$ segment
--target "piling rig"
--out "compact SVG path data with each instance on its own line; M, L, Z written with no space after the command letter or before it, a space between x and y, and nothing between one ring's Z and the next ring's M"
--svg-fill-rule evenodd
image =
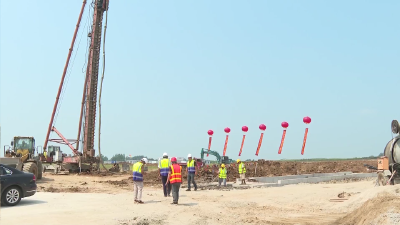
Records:
M57 94L44 144L43 151L46 152L48 142L54 142L66 145L72 150L74 156L67 156L63 155L61 165L64 169L70 171L83 170L90 171L99 169L100 156L96 157L94 148L95 126L96 121L97 99L98 79L101 42L103 16L104 12L108 11L109 0L93 0L91 7L93 7L93 22L88 37L90 41L88 52L88 57L85 80L84 84L78 130L78 134L76 139L66 139L59 130L56 129L53 123L57 110L61 93L63 89L64 82L75 41L82 17L87 1L83 0L81 9L65 65ZM51 132L55 132L59 137L59 139L49 139ZM79 145L81 141L82 152L79 151Z

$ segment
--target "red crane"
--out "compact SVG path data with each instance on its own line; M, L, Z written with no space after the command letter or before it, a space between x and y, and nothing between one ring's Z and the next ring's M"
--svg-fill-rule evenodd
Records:
M49 141L55 142L68 145L74 154L74 157L64 157L63 162L66 163L76 163L79 161L83 163L99 163L99 157L95 157L94 142L96 117L97 97L99 66L101 40L103 15L108 9L109 0L95 0L93 5L93 21L91 31L88 35L91 41L90 42L89 53L85 81L83 91L77 139L67 139L55 128L53 124L59 101L60 95L62 91L67 70L82 17L87 1L83 0L82 6L69 51L63 72L57 95L47 133L43 149L46 151L47 145ZM56 132L60 139L49 139L50 133L52 131ZM82 141L83 149L82 153L79 152L79 142ZM81 130L83 130L83 141L81 138ZM72 145L76 143L76 148Z

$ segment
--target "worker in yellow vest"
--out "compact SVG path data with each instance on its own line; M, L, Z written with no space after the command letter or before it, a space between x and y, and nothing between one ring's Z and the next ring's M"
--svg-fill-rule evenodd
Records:
M241 185L245 185L246 184L245 180L245 176L246 170L244 163L240 161L242 160L238 159L237 158L237 162L239 171L240 178L242 182L241 181Z
M195 162L192 158L192 155L190 154L188 154L188 158L187 167L186 169L188 182L188 187L186 191L191 191L191 182L192 182L194 187L194 191L197 191L197 185L195 181L195 176L197 172L196 171L196 166Z
M143 182L143 175L142 171L143 165L144 165L149 162L148 161L147 158L143 158L142 160L138 162L133 165L133 174L134 192L134 196L135 202L142 204L145 203L140 199L142 198Z
M220 188L222 181L224 185L224 187L226 187L227 171L225 167L225 164L221 164L221 167L219 169L219 186Z
M177 165L177 161L176 157L172 157L171 160L172 164L170 167L170 169L168 175L168 179L171 184L172 188L173 202L170 204L178 204L179 196L179 191L182 181L182 168L178 163Z
M170 159L169 161L167 153L166 153L163 154L163 159L159 161L159 166L158 164L159 170L159 175L161 178L161 179L163 186L164 197L171 196L171 185L169 181L168 180L168 175L171 164Z

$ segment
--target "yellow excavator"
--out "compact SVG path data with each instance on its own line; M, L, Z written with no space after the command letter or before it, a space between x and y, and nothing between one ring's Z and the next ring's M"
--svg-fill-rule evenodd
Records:
M0 161L3 161L8 165L25 172L33 173L37 179L41 179L43 171L43 166L38 155L35 155L35 139L32 137L26 137L16 136L11 143L12 147L5 151L5 159L1 160Z

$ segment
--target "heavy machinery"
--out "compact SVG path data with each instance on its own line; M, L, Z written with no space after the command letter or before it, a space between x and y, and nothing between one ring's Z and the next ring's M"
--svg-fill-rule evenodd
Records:
M37 154L34 154L37 152L35 146L35 140L33 137L29 137L15 136L11 142L11 148L10 148L4 152L5 158L1 159L0 160L1 163L25 172L33 173L37 179L42 179L43 166Z
M380 180L384 179L386 181L390 181L390 185L400 184L400 135L398 135L389 141L385 147L384 152L383 151L384 156L378 159L378 179ZM397 120L393 120L391 124L391 129L394 134L399 134L400 126Z
M64 82L75 41L87 0L84 0L81 9L75 30L62 76L53 110L43 148L46 153L47 147L49 141L67 145L73 151L73 156L68 156L62 155L62 162L61 166L62 170L73 171L89 171L99 169L100 157L95 155L94 143L96 119L99 65L101 41L103 16L103 13L108 10L109 0L93 0L89 7L93 7L93 16L91 30L88 34L88 39L90 39L90 43L88 51L88 57L85 80L83 87L83 91L77 139L67 139L54 127L54 120L63 88ZM51 132L55 132L61 139L49 139ZM79 151L79 144L82 143L82 152Z
M209 154L215 156L217 158L217 162L220 164L228 164L233 163L233 160L229 159L229 157L227 156L223 156L221 157L219 153L216 151L211 150L203 148L201 150L201 162L204 163L204 154Z

